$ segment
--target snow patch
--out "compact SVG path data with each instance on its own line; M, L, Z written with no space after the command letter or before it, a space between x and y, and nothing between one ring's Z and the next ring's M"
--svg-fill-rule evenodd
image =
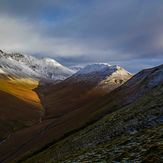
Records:
M6 74L6 72L4 72L1 68L0 70L0 74Z
M47 58L37 58L32 56L20 54L18 53L9 54L5 53L0 53L0 66L1 70L6 72L15 76L24 77L28 77L41 79L56 80L63 80L67 78L73 74L74 73L76 73L74 71L62 65L53 59Z
M112 66L106 63L94 63L96 64L92 64L88 65L76 73L79 75L80 74L87 74L95 72L101 72L109 68L109 69L113 67Z

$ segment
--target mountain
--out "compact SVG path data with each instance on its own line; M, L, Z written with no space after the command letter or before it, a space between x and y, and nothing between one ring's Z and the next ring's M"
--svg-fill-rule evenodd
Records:
M97 78L99 80L107 78L107 76L109 76L113 74L114 73L120 73L118 74L124 76L128 75L132 75L131 74L121 67L116 65L112 66L106 63L94 63L96 64L92 64L88 65L85 67L81 69L75 74L74 73L74 77L77 77L81 79L81 80L85 80L85 79L89 80L93 80L92 81L96 79Z
M121 96L121 100L118 100L116 103L120 102L123 106L124 105L131 103L143 95L147 92L156 87L159 85L163 84L163 65L158 66L153 68L143 70L138 73L132 78L127 82L118 88L117 91L113 92L112 95L113 99L116 96Z
M21 54L17 53L11 53L13 54L6 53L0 50L0 99L4 99L0 103L0 142L7 138L8 136L21 129L23 129L36 124L40 123L42 115L43 115L44 111L42 104L36 90L39 84L40 80L49 81L53 82L57 80L63 80L68 77L74 73L73 71L63 66L54 60L49 58L39 59L35 57Z
M43 110L41 102L38 96L35 91L33 91L38 84L37 85L38 82L30 80L21 80L23 81L17 80L12 80L0 77L0 129L0 144L8 137L13 133L21 129L26 128L35 124L39 123L42 115Z
M163 150L162 138L163 134L163 84L163 80L153 87L151 91L142 96L137 100L133 103L121 108L113 113L107 115L98 121L91 125L75 133L56 143L51 144L41 151L35 152L35 154L27 157L27 156L22 159L25 163L32 162L40 162L38 161L47 162L89 162L90 160L93 162L158 162L162 162ZM155 76L154 80L160 79L159 76ZM137 80L134 77L133 80ZM149 84L150 82L153 80L149 80Z
M87 107L81 109L83 110L76 110L76 114L74 113L76 118L73 122L71 115L70 117L73 124L71 127L81 122L85 118L85 125L79 129L69 133L57 141L57 137L53 134L53 140L40 148L39 148L21 158L21 161L26 162L68 162L89 162L89 160L96 162L148 162L161 162L163 154L162 151L162 146L161 139L162 141L163 109L163 65L150 69L144 70L134 76L121 86L104 96L98 101L96 99L90 104L87 103ZM70 124L68 118L57 124L59 125L58 130L53 130L56 126L50 125L51 134L55 131L61 131L63 124L67 125L66 130ZM89 118L92 117L92 123L87 123L86 116L87 118L89 113ZM86 111L84 115L82 113L84 109ZM47 129L46 132L50 132Z
M44 99L42 99L46 105L46 117L60 116L68 113L79 108L82 108L83 105L87 105L89 101L101 98L107 93L113 90L124 83L125 82L132 77L132 75L124 69L118 66L111 66L107 64L101 63L99 64L92 64L85 67L67 79L57 84L46 86L43 89L43 93Z
M62 65L56 61L52 59L48 58L44 58L40 59L32 56L20 54L18 53L13 53L11 54L5 53L1 51L0 54L0 72L4 74L4 73L17 77L34 78L38 80L42 79L51 80L63 80L70 76L74 73L74 71Z
M87 66L79 71L75 74L72 76L78 81L82 81L95 83L98 85L94 88L96 89L100 89L99 88L103 90L104 91L109 92L113 90L121 85L125 82L132 77L132 74L127 71L123 68L119 66L116 65L112 66L106 63L95 63L97 64L92 64Z
M0 159L5 157L10 158L14 158L30 149L37 148L37 149L51 142L51 141L60 139L66 135L87 125L95 118L94 115L101 108L95 108L97 107L96 103L106 97L104 96L115 88L127 81L132 75L123 69L117 66L111 66L104 64L99 64L99 69L96 69L95 72L89 72L81 75L82 71L88 68L87 67L73 75L67 79L58 83L51 83L40 85L37 91L43 105L44 111L44 115L42 119L41 123L15 133L4 143L0 147ZM117 80L119 80L122 82L109 82L109 79L113 80L112 76L123 71ZM107 80L108 89L104 90L101 86L101 82ZM11 146L15 148L7 152L5 149L7 149ZM95 79L93 81L91 76ZM6 155L5 152L9 153ZM8 155L12 155L11 157ZM91 65L94 66L94 64ZM95 88L98 87L98 89Z
M83 66L69 66L69 68L75 72L77 72L83 68Z
M124 85L124 87L129 87L130 89L130 99L128 100L133 101L131 100L135 99L144 94L153 88L157 87L158 85L163 84L163 65L161 65L156 67L144 70L135 75L135 77L128 81L127 85Z
M9 162L15 159L21 162L87 162L91 160L95 162L120 162L124 161L133 162L159 162L162 158L162 146L161 142L162 136L163 108L162 109L163 99L163 65L158 66L153 68L144 70L133 76L121 67L117 66L113 66L103 63L93 64L87 66L63 81L51 83L40 84L36 90L41 100L43 107L40 118L40 122L34 124L21 130L17 130L5 139L1 141L0 148L0 162ZM27 101L21 98L19 97L20 100ZM5 75L2 72L2 77Z

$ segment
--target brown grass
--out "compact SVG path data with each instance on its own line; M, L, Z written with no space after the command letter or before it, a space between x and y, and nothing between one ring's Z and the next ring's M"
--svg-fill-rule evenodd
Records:
M0 90L7 93L12 95L22 100L37 106L37 107L41 107L41 103L39 98L35 91L32 90L36 88L37 88L38 84L38 82L30 79L0 79Z
M42 106L39 98L35 92L32 90L37 87L38 83L38 82L28 79L18 79L14 78L10 79L4 77L0 79L0 130L0 140L7 137L12 133L17 131L23 128L28 127L39 122L40 120L40 114L42 111Z

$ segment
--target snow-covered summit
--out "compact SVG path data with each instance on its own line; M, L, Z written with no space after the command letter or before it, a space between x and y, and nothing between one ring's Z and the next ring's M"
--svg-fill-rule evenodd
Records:
M90 64L85 67L76 73L79 74L87 74L95 72L100 72L105 70L109 68L110 70L111 67L112 66L106 63L97 63L93 64Z
M95 74L100 73L101 75L104 74L109 75L113 73L118 71L119 72L126 74L126 73L130 74L130 73L121 67L117 65L113 65L113 66L107 63L96 63L94 64L90 64L85 67L76 73L76 75L84 75Z
M70 76L74 73L74 71L62 65L53 59L49 58L37 58L33 56L25 55L18 53L14 53L8 54L10 53L5 53L2 51L0 51L0 66L1 72L3 72L13 75L21 77L28 77L42 79L57 80L61 80L65 79Z
M77 65L73 66L69 66L69 68L75 72L75 73L79 71L83 68L83 66Z
M62 65L53 59L49 58L43 58L42 61L46 64L50 65L51 66L58 66L62 67Z
M103 83L107 83L108 81L112 81L116 80L116 82L120 81L120 83L122 79L122 81L126 81L126 79L128 79L133 75L131 74L123 68L117 65L113 65L113 66L109 64L105 63L96 63L94 64L90 64L83 68L73 75L70 79L74 81L80 82L81 81L86 82L84 81L89 81L94 83L98 83L103 81Z

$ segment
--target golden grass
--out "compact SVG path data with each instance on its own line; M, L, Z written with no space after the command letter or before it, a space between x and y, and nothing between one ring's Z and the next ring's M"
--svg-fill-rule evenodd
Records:
M38 81L28 78L14 78L10 79L0 79L0 90L15 96L20 99L24 101L32 104L35 105L40 108L41 107L41 103L39 98L37 94L33 89L37 88L38 84Z

